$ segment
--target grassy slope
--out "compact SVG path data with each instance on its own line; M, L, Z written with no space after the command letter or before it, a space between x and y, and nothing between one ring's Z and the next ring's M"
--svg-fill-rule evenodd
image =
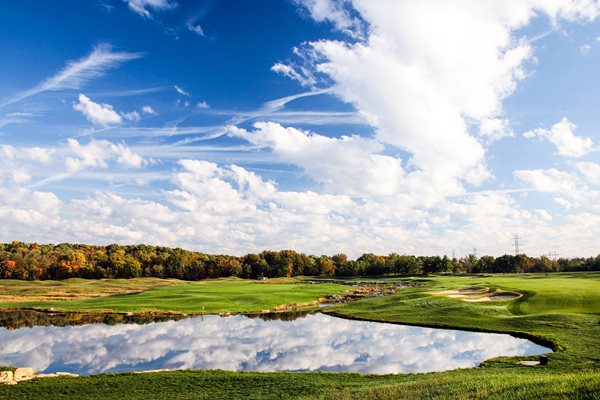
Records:
M182 371L144 374L108 374L89 377L38 379L13 386L0 386L0 399L84 399L89 400L126 399L136 400L175 399L274 399L400 399L514 399L596 399L600 389L600 374L591 372L578 372L560 373L523 368L481 368L429 374L374 376L355 374L315 373L238 373L222 371Z
M122 374L75 378L39 379L9 387L0 386L0 399L34 398L41 399L171 399L282 399L291 398L358 399L436 398L453 399L487 398L494 399L600 399L600 274L557 274L549 275L480 277L476 278L434 277L430 283L422 287L403 289L393 296L362 301L334 307L331 311L351 317L404 323L506 332L519 332L545 338L557 345L559 352L551 354L549 366L527 367L519 365L516 358L500 358L486 362L482 367L437 373L381 376L366 376L357 374L291 373L235 373L220 371L184 371L153 374ZM492 303L466 303L461 300L429 295L431 291L479 285L525 293L519 300Z
M329 294L342 293L350 288L348 286L331 284L290 284L285 280L254 281L237 279L219 279L210 281L194 282L185 282L154 288L138 293L117 295L87 299L63 301L30 301L3 303L0 307L20 307L64 310L71 311L103 311L126 312L155 311L168 311L186 313L200 313L203 306L206 313L230 312L251 312L271 309L282 304L294 304L311 302Z

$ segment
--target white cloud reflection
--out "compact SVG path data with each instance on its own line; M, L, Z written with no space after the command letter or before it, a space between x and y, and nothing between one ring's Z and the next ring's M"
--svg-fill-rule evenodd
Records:
M0 329L0 364L32 367L39 372L69 371L81 374L152 369L212 369L266 371L341 371L383 374L437 371L474 366L486 359L502 356L541 354L549 350L530 342L506 335L434 329L340 319L322 314L314 314L292 321L269 321L241 316L224 317L210 316L142 325L124 324L112 326L100 324L69 327L39 326L14 330Z

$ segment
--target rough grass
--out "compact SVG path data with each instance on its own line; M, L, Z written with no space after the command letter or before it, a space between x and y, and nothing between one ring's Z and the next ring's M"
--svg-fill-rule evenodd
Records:
M5 303L28 302L39 302L84 299L119 294L141 292L153 288L178 284L183 281L172 279L144 278L130 279L111 279L89 280L76 278L59 281L33 281L11 280L0 280L0 307L8 307L13 306Z
M482 368L457 370L441 373L378 376L341 373L265 373L214 371L181 371L140 374L110 374L73 378L42 378L20 383L14 386L0 386L0 399L85 399L93 400L128 399L152 400L175 399L319 399L327 400L346 399L510 399L597 399L600 392L600 373L596 371L559 373L535 368Z
M319 284L293 283L289 280L254 281L231 278L196 282L186 282L170 280L168 285L152 287L142 292L111 295L102 297L60 301L27 301L4 303L0 307L50 309L69 311L89 311L130 312L153 311L191 313L199 313L203 310L207 313L236 312L258 312L262 310L269 310L284 304L301 304L313 302L329 294L340 294L350 289L348 286L332 284ZM107 281L119 287L124 282ZM76 288L80 288L78 282Z

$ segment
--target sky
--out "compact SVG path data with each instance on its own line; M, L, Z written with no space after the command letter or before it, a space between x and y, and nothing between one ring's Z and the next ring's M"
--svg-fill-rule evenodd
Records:
M25 0L0 3L0 241L149 244L236 255L259 251L289 249L314 254L406 253L419 255L514 254L517 235L520 251L529 255L592 256L600 252L600 2L592 0L427 0L418 2L407 0L105 0L40 2Z

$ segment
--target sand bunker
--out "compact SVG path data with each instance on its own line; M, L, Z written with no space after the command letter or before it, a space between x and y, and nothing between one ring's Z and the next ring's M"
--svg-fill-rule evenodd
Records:
M501 290L492 291L486 287L481 288L473 288L435 292L432 294L441 295L452 298L459 298L467 302L478 302L499 301L516 299L522 296L518 293L499 291Z
M533 366L540 365L540 362L538 361L519 361L520 364L529 366Z

